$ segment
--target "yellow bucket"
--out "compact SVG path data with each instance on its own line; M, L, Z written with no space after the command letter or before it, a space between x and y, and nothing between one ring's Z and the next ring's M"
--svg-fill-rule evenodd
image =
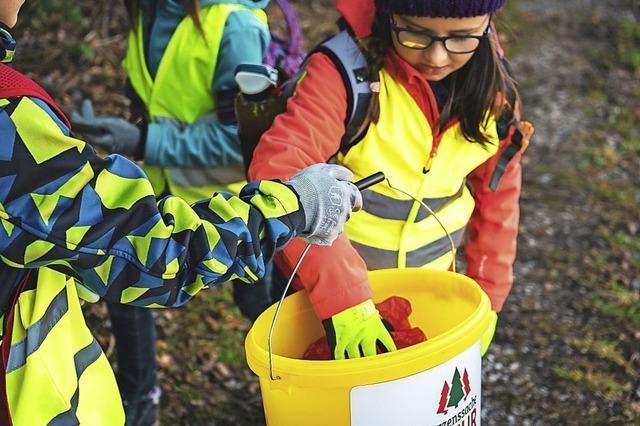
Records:
M404 297L411 302L413 312L409 319L412 326L421 328L428 337L427 341L398 351L365 358L337 361L307 361L300 359L308 346L324 334L321 323L316 318L305 292L299 292L285 299L275 327L272 342L272 367L274 380L270 378L268 336L276 305L271 306L258 318L249 332L245 344L248 365L259 377L266 420L269 425L277 426L298 425L312 426L367 425L445 425L474 426L480 424L481 359L480 341L490 319L490 301L478 285L468 277L456 273L407 268L373 271L369 276L376 304L393 295Z

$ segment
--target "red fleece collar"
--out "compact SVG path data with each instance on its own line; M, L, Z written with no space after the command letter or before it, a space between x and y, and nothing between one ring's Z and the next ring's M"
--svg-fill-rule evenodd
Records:
M398 55L393 49L389 49L385 58L385 68L395 80L399 82L404 86L414 99L431 125L435 124L439 117L439 110L435 96L428 81L412 66Z
M396 51L392 48L390 48L387 53L385 60L385 67L397 80L411 84L416 84L429 85L428 80L423 77L418 70L398 55Z

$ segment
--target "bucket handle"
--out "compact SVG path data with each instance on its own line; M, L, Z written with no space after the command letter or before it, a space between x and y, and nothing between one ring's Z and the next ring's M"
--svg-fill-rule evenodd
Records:
M378 172L354 183L359 190L363 190L385 179L390 188L402 193L417 202L429 212L436 220L447 236L450 244L453 257L452 266L452 272L456 273L456 266L455 262L456 254L456 247L452 237L444 225L437 216L435 212L424 202L405 191L392 185L388 178L386 178L382 172ZM308 243L299 257L296 263L279 300L273 317L271 323L268 338L268 346L269 374L272 381L280 380L281 376L275 376L273 372L273 354L272 347L273 333L275 329L275 325L281 309L282 304L295 275L301 264L303 259L311 248L311 244Z
M273 371L273 355L272 346L273 334L275 327L276 321L281 309L282 304L290 286L295 275L302 261L311 247L311 243L308 243L301 254L296 263L280 298L277 305L270 327L268 339L269 365L269 374L272 381L279 380L282 378L279 376L274 376Z
M454 274L456 271L456 264L455 260L457 251L455 244L452 237L444 225L440 220L434 211L425 203L421 200L407 192L403 190L392 185L388 178L386 178L386 182L390 188L399 192L411 198L417 202L429 212L435 219L440 226L444 231L449 241L453 258L451 269Z
M270 327L268 339L269 371L271 381L280 380L280 376L274 376L273 371L273 358L272 343L275 326L282 304L294 277L302 261L311 247L311 243L308 243L298 259L295 265L281 296L276 308ZM373 174L355 182L354 185L361 191L384 180L386 176L381 172L377 172Z

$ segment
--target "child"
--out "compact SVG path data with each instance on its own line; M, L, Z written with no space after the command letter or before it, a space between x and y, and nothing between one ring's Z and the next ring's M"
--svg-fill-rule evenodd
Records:
M72 114L72 122L89 142L110 153L119 153L144 162L144 169L158 198L168 194L181 197L189 203L209 197L216 191L223 189L237 194L245 179L233 107L237 88L233 73L239 63L261 64L270 40L264 9L269 0L126 0L131 26L124 66L128 77L127 94L132 100L130 121L115 117L95 117L90 101L84 101L82 115ZM156 375L154 322L150 311L111 303L109 307L116 344L118 364L118 382L125 401L128 418L140 418L132 424L152 424L154 420L144 421L144 417L156 417L159 392Z
M0 312L2 319L0 394L0 424L70 424L109 425L125 423L122 405L109 363L84 323L76 287L111 301L145 307L181 306L202 289L237 277L249 282L260 278L271 255L301 231L311 243L328 244L338 235L351 209L362 201L355 186L349 183L351 172L338 166L315 166L296 175L287 184L265 181L246 185L239 198L222 192L191 206L179 198L168 196L157 203L151 186L138 166L118 155L101 158L86 144L69 136L69 127L63 114L42 88L7 66L0 65L0 254ZM22 1L4 1L0 3L0 23L10 28L15 24ZM12 55L16 43L3 28L0 46L3 61ZM327 221L327 209L339 212L335 222Z
M491 20L506 0L470 0L450 1L412 0L338 0L338 8L368 60L368 73L374 95L369 111L371 122L361 140L347 150L341 149L348 100L343 80L331 59L321 52L311 55L306 70L286 108L260 140L249 169L250 178L287 177L309 164L332 161L348 167L357 177L383 171L389 181L364 192L364 210L354 215L345 232L332 247L310 251L298 272L299 284L306 288L317 316L323 321L335 359L375 355L377 340L387 351L395 348L373 305L366 270L415 267L449 270L454 260L448 237L436 219L402 190L427 203L458 246L466 233L467 275L476 280L489 295L494 312L499 312L511 287L518 224L521 175L519 146L512 141L517 121L509 120L513 110L518 115L517 92L498 56L496 42L491 36ZM289 274L304 245L296 241L275 260L284 273ZM495 318L486 334L484 351L495 328ZM526 140L533 129L522 122Z

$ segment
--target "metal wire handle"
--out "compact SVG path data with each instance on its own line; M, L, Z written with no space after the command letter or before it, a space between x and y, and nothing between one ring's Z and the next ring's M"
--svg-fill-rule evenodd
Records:
M279 376L273 376L273 362L272 339L276 321L280 311L283 302L288 290L297 271L302 261L311 247L311 243L308 243L298 259L290 276L279 301L276 308L271 324L269 332L268 342L269 360L269 372L271 380L279 380L282 378Z
M452 255L453 255L452 270L455 274L456 270L455 258L457 250L453 239L448 231L444 225L439 219L433 210L425 203L421 200L413 196L409 193L399 188L393 186L387 177L386 181L390 188L402 193L407 196L411 198L425 208L435 219L440 226L444 231L450 243Z
M452 271L456 272L455 258L456 256L456 248L452 237L435 213L427 204L403 190L393 186L381 171L354 183L361 191L385 179L390 188L402 193L417 202L427 210L436 220L446 234L449 240L453 257L452 267ZM268 339L268 344L269 374L272 381L280 380L281 376L274 376L273 371L273 354L272 347L273 333L275 329L275 325L281 309L282 304L293 279L303 260L312 245L308 243L299 257L296 263L279 300L273 317L271 323Z

